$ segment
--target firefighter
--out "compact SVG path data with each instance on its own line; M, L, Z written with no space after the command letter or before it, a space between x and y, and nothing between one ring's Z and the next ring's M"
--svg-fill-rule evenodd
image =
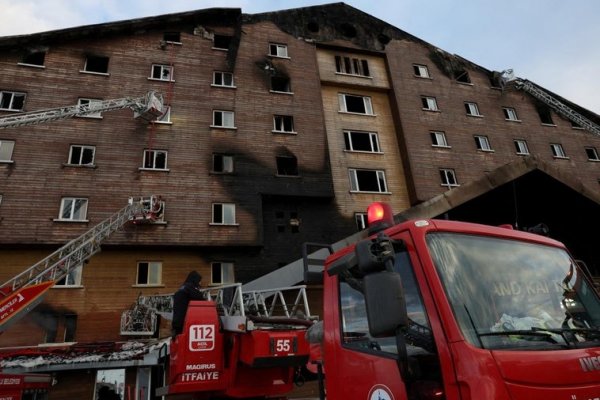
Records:
M206 298L205 294L200 291L201 275L196 271L191 271L188 275L182 286L175 292L173 302L173 310L172 331L173 337L178 334L182 333L189 301L194 300L205 300Z

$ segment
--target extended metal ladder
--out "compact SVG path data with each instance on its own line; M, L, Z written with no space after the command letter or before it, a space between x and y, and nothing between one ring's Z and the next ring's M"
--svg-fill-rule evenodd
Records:
M129 220L135 221L146 218L153 222L154 214L152 209L157 208L158 197L130 199L128 205L75 239L69 242L42 260L0 285L0 333L6 329L8 320L14 320L17 314L25 313L41 302L43 293L57 281L65 277L72 271L100 250L100 243L124 225ZM159 205L164 209L164 204ZM33 290L27 291L28 288Z
M89 103L22 113L17 114L0 118L0 128L18 127L18 126L38 124L78 116L84 116L97 113L128 108L133 109L135 118L141 118L147 121L151 121L163 114L163 104L162 95L152 91L147 93L144 97L134 98L128 97L124 98L100 101L90 101Z
M600 136L600 127L591 121L575 111L541 89L538 86L527 80L521 79L516 79L515 82L516 88L525 91L546 104L558 113L563 116L574 122L581 127L595 134Z

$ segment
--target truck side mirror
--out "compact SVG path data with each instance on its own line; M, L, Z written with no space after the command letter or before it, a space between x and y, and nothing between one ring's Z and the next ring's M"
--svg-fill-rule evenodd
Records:
M374 337L385 337L396 336L398 329L404 328L408 326L408 318L404 293L399 273L390 271L381 271L366 275L363 280L365 301L370 334Z

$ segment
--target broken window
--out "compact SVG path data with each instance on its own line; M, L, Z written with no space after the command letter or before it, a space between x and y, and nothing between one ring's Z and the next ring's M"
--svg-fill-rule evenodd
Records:
M44 343L55 343L58 329L59 315L53 313L47 312L43 312L40 317L41 321L41 324L44 328Z
M0 163L5 162L12 162L12 155L14 147L15 142L11 140L1 140L0 138Z
M213 43L213 48L215 49L224 50L228 50L230 46L232 40L232 36L215 34L214 36Z
M574 129L584 129L580 124L572 120L569 122L571 123L571 127Z
M470 77L467 71L465 70L457 70L459 71L455 71L456 80L457 82L470 84L471 82Z
M503 112L506 120L515 121L519 121L516 111L514 108L507 107L503 107Z
M79 98L77 105L80 106L80 110L84 111L95 107L99 107L103 100L97 99L83 98ZM83 118L102 118L102 113L99 111L95 112L91 112L83 115L78 115L78 117Z
M213 74L213 86L230 87L234 87L234 85L233 74L229 72L225 72L215 71Z
M273 132L291 133L295 133L294 129L294 125L293 116L285 115L274 115L274 127Z
M24 55L20 63L20 64L38 66L44 66L46 52L44 51L36 51L34 52L30 52Z
M167 151L161 150L144 150L143 159L143 165L142 169L161 170L167 170Z
M155 120L151 122L157 123L170 124L171 122L170 118L171 114L171 106L164 105L163 107L163 111L162 115L158 116L156 120Z
M163 36L163 40L168 43L172 43L181 44L181 36L180 32L164 32Z
M235 128L234 116L234 112L230 111L214 110L213 113L213 127L228 128Z
M211 285L219 285L233 283L235 282L234 271L234 263L230 262L211 262Z
M158 261L142 261L137 263L137 270L136 285L160 285L162 282L162 262Z
M290 80L288 77L282 76L274 76L272 77L271 78L271 91L278 92L291 93L291 87Z
M94 164L95 146L76 145L72 145L70 148L68 163L70 165L86 165L90 166Z
M150 80L151 79L166 81L173 81L173 67L169 65L159 64L152 64Z
M448 144L446 137L445 132L441 131L430 131L430 135L433 147L450 147Z
M550 144L550 145L554 158L567 158L566 154L561 144Z
M515 147L517 155L528 155L529 153L528 146L526 141L521 139L515 139L514 142Z
M64 287L73 286L81 286L81 282L83 263L76 266L71 268L70 269L66 276L56 282L54 286L60 286Z
M270 43L269 46L269 55L275 57L285 58L289 58L288 55L288 50L287 45L282 44Z
M75 342L75 337L77 322L77 314L64 314L64 336L63 341L68 343L69 342Z
M439 110L436 99L437 98L424 96L422 98L421 96L422 108L423 110L432 111L439 111Z
M101 56L94 56L90 55L86 57L86 62L84 68L84 72L89 72L107 74L108 72L109 57Z
M367 217L367 213L362 212L358 212L353 215L355 215L355 219L356 225L358 231L361 231L367 228L368 222Z
M364 114L369 115L373 115L373 110L372 105L371 98L367 96L363 96L344 94L340 94L338 95L340 106L340 111L343 112Z
M298 168L297 161L296 157L292 156L276 156L277 171L277 175L286 176L298 176Z
M221 203L212 203L212 220L211 224L218 225L236 225L235 212L235 204Z
M544 105L536 105L536 109L540 118L541 123L543 124L550 125L554 125L554 123L552 117L552 113L550 108Z
M58 220L65 221L86 221L88 201L88 199L84 198L76 198L66 197L61 199L61 203Z
M586 147L585 150L589 161L600 161L600 159L597 151L595 147Z
M440 169L441 185L450 188L459 186L456 176L455 171L452 169Z
M379 153L380 149L378 139L378 134L373 132L348 131L344 131L345 146L345 150L350 151L357 151L364 152Z
M212 171L219 173L233 173L234 169L234 159L232 155L218 154L213 154L213 164Z
M472 116L481 116L477 103L469 102L465 102L464 104L466 112L467 115Z
M8 91L0 91L0 110L23 111L24 103L26 95L25 93Z
M337 73L369 77L370 73L367 60L342 56L335 56L336 70Z
M387 188L385 176L385 172L381 170L349 169L350 187L352 192L374 192L385 193L387 192Z
M488 136L476 135L474 137L477 149L483 151L489 151L487 152L493 151L490 144Z
M424 65L417 64L413 64L413 67L414 75L418 77L425 78L430 78L428 67Z

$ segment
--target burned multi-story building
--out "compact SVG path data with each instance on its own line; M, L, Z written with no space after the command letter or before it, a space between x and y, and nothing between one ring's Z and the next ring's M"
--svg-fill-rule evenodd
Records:
M599 116L533 84L525 91L524 83L449 53L343 3L250 15L238 9L210 9L26 35L0 38L0 117L24 112L143 96L149 92L161 93L166 111L153 123L134 119L130 110L115 110L0 130L0 276L6 281L125 206L131 197L161 196L161 217L151 224L126 224L102 242L102 252L73 269L50 289L43 302L0 336L2 348L56 344L121 342L134 337L121 330L121 316L141 294L173 293L191 269L201 272L204 286L240 281L245 283L300 258L302 242L333 243L365 227L365 207L372 201L388 201L401 216L442 217L496 224L510 223L523 230L538 225L569 244L577 257L584 259L592 273L600 274L600 256L580 226L598 223L600 164ZM26 370L56 373L58 383L49 398L83 398L93 395L95 379L109 369L123 368L123 386L154 386L156 358L143 363L126 359L97 364L64 362L36 365ZM533 95L538 89L593 125L590 130L559 113L556 106ZM169 336L168 321L159 322L151 337ZM4 366L19 372L24 366L16 363Z

